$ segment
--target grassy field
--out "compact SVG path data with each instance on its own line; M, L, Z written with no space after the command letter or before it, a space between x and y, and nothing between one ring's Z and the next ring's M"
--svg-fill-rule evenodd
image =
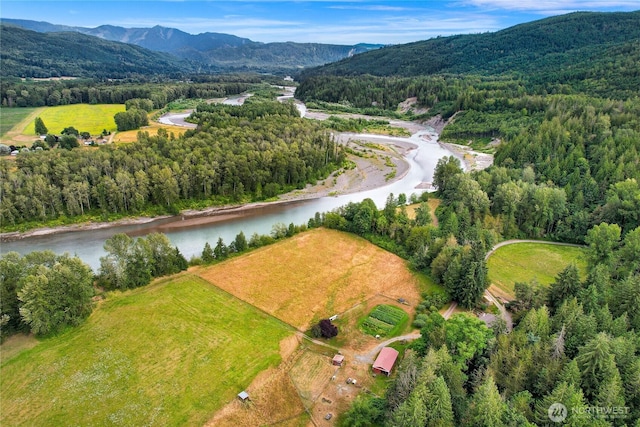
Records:
M241 257L231 259L200 271L200 276L245 301L301 330L307 330L313 322L345 311L378 294L384 295L392 299L403 298L414 306L419 303L422 280L411 272L406 261L373 245L362 238L346 233L321 228L309 231L269 246L259 249Z
M563 246L540 243L518 243L504 246L496 250L488 260L488 281L513 297L514 293L514 283L519 282L528 282L534 278L541 284L548 285L555 281L555 276L570 263L575 263L583 277L586 273L586 262L584 258L584 249L577 247Z
M66 127L72 126L81 132L88 132L94 135L100 134L105 129L112 132L116 132L116 127L114 115L119 112L125 111L125 106L122 104L100 104L96 105L82 104L74 104L65 106L47 107L39 115L51 134L58 134ZM31 121L22 132L24 135L35 136L35 122Z
M160 128L166 130L169 135L173 133L177 138L189 129L184 127L162 124L150 120L148 126L138 129L116 133L113 138L113 142L118 143L131 143L137 141L137 136L140 131L149 133L150 136L156 136Z
M169 279L123 294L109 296L83 325L58 336L44 340L34 347L4 359L0 368L2 407L2 425L204 425L219 408L230 401L255 378L258 373L280 362L280 342L292 332L288 326L194 276L188 274Z
M0 108L0 137L4 137L6 133L10 130L16 125L29 116L37 108Z
M438 224L438 220L435 214L435 211L440 204L442 200L435 198L431 197L426 201L430 209L431 217L432 221L432 225L437 226ZM415 211L420 205L420 203L411 204L406 206L407 215L411 219L415 219Z

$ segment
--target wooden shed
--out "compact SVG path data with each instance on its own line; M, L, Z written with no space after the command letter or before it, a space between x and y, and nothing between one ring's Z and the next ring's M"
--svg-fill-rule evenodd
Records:
M374 373L381 374L390 375L392 369L397 359L399 352L391 347L383 347L373 364L372 367Z
M332 360L332 364L336 366L342 366L342 365L344 361L344 356L340 354L336 354L333 358Z
M240 400L244 402L245 401L249 400L249 396L247 392L246 391L242 391L237 395Z

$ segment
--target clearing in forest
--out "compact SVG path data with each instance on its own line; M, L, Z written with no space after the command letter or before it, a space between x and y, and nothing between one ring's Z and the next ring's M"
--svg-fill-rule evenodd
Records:
M92 135L97 135L101 133L105 130L112 132L116 132L116 124L114 118L116 113L125 111L125 104L99 104L95 105L85 104L74 104L62 106L47 107L38 114L48 129L48 133L59 135L64 128L73 127L80 132L88 132ZM35 136L35 118L27 125L22 132L24 136Z
M199 270L200 276L226 291L301 330L307 330L314 322L343 312L377 295L383 295L392 299L404 298L412 307L420 302L420 278L410 271L406 261L384 250L357 236L333 230L317 228L219 264Z
M540 243L518 243L506 245L497 249L487 260L489 282L513 297L514 293L514 286L516 282L529 282L534 278L539 283L546 286L554 282L556 275L573 262L577 266L582 278L586 273L586 261L584 255L584 249L579 247L555 245L542 242Z
M280 363L282 359L280 342L293 333L289 326L222 291L193 275L183 274L135 290L108 296L82 325L54 337L44 339L34 347L2 361L0 369L3 425L203 425L219 409L235 398L236 394L246 388L259 373Z

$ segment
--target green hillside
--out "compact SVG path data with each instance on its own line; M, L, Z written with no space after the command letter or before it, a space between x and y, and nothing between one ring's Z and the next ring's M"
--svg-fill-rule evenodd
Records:
M434 38L424 41L388 47L365 53L331 64L303 72L303 76L322 74L346 75L369 74L380 76L411 76L450 73L457 74L479 74L483 75L513 73L527 75L540 72L547 73L553 70L600 58L613 47L640 43L640 11L626 13L602 13L580 12L548 18L508 28L499 32Z
M4 77L13 76L42 78L66 76L83 77L100 77L123 78L138 75L158 74L167 75L184 71L189 69L188 64L166 54L151 51L129 44L107 41L94 37L72 32L50 33L39 33L8 25L0 25L0 38L2 42L2 50L0 54L2 65L0 76Z

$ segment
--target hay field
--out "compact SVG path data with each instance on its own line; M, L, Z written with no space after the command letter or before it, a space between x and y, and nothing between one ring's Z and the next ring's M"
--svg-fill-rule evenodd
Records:
M583 279L586 274L586 262L583 248L542 243L519 243L507 245L499 248L487 260L489 282L497 287L512 297L514 296L514 286L516 282L528 282L535 278L541 285L549 285L555 281L555 276L571 263L575 263Z
M118 132L113 136L112 142L117 143L131 143L137 141L137 136L139 132L147 132L151 136L156 136L160 128L165 129L170 136L172 132L176 138L185 133L188 129L184 127L168 125L155 122L150 120L149 125L138 129L128 131Z
M41 342L35 346L3 360L0 367L2 406L2 425L203 425L219 409L229 402L261 372L281 362L280 342L293 333L290 327L190 274L185 274L160 281L146 287L108 297L81 326Z
M39 117L41 118L51 134L59 134L65 128L71 126L81 132L88 132L93 135L99 134L105 129L112 132L116 132L116 127L114 116L116 113L125 111L125 104L99 104L95 105L85 104L73 104L63 106L47 107L39 113ZM23 135L35 136L35 121L31 121L23 130Z
M378 294L382 294L393 299L404 298L412 305L419 303L419 279L409 270L407 262L359 237L338 231L319 228L298 235L294 237L257 250L241 257L231 259L216 265L201 269L198 273L201 277L226 291L301 330L307 330L313 322L342 312Z

